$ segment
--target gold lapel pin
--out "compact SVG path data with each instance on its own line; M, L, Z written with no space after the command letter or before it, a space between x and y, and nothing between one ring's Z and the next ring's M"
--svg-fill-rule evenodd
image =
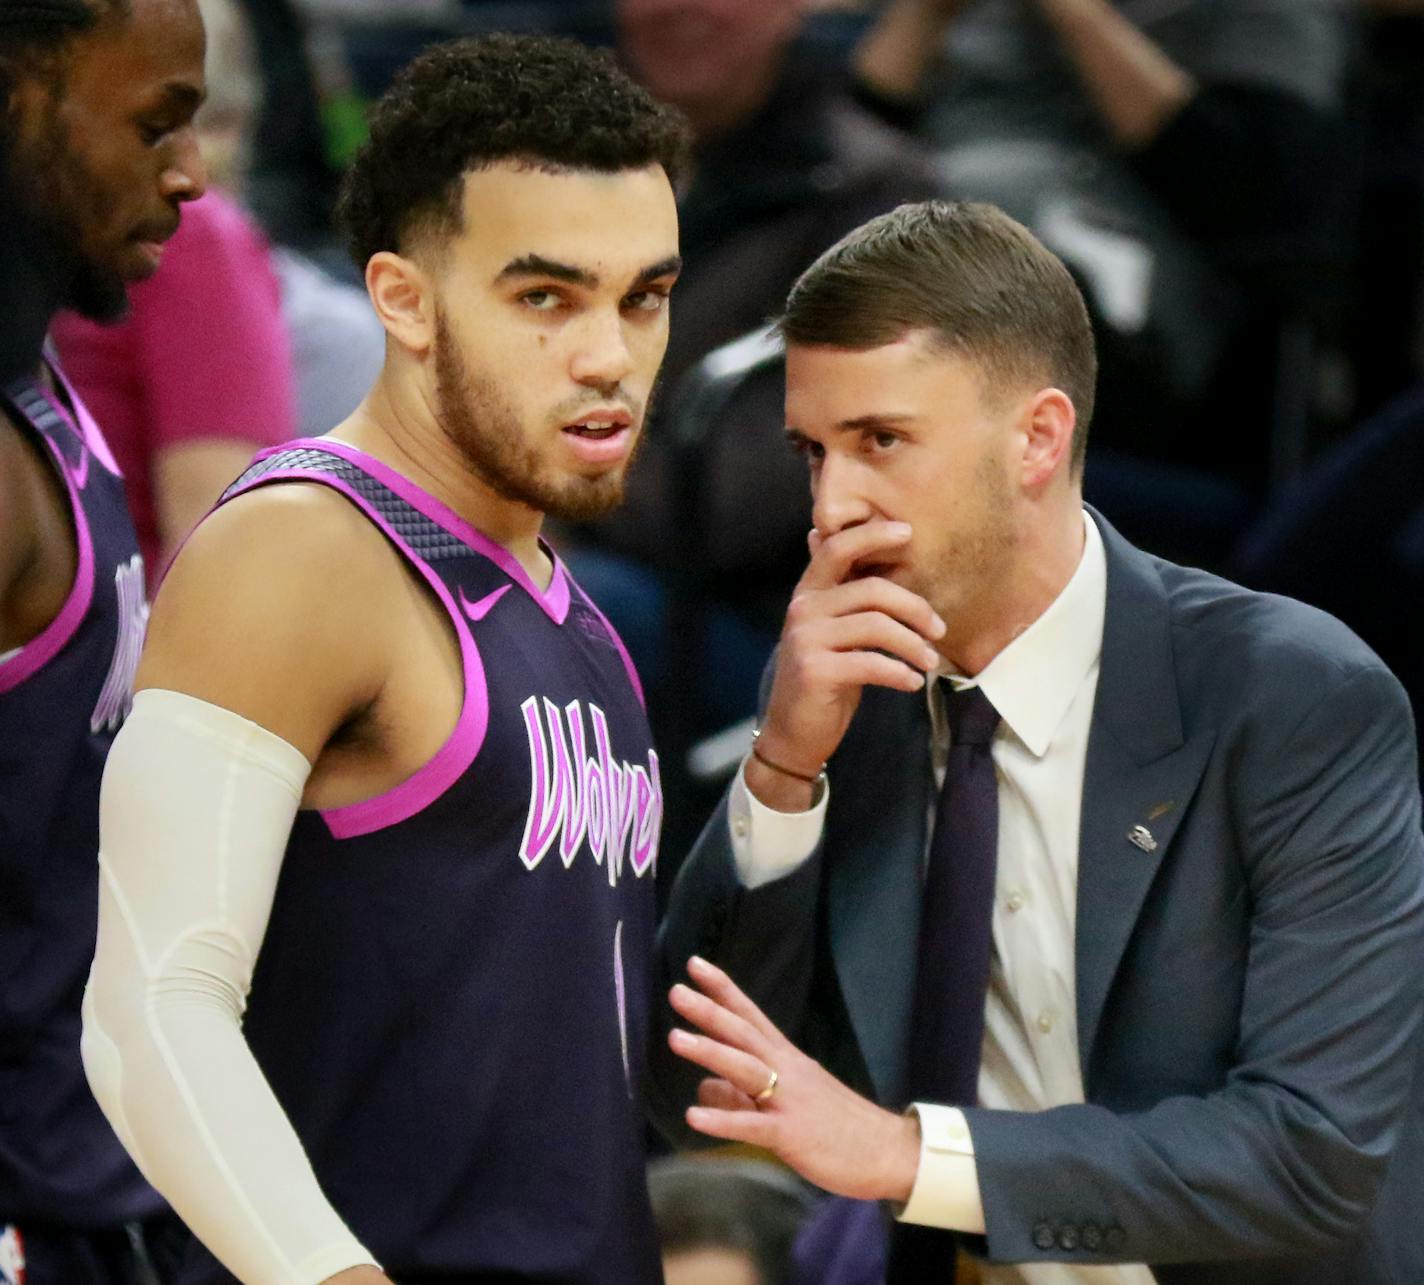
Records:
M1156 840L1148 829L1142 825L1136 825L1128 832L1127 839L1135 846L1147 853L1155 851L1158 845Z

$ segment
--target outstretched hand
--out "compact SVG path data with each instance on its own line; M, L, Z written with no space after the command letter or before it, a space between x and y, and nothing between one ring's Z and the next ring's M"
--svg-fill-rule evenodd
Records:
M689 974L699 989L679 984L669 992L673 1008L702 1034L675 1028L668 1036L672 1051L712 1073L699 1087L698 1103L686 1112L689 1126L711 1137L753 1145L771 1152L813 1184L837 1194L860 1199L909 1200L917 1170L920 1150L918 1121L883 1109L848 1088L793 1045L721 969L695 956L689 963Z

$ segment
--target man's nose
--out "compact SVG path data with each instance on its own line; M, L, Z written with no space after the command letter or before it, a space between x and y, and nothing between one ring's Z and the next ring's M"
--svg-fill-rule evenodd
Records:
M824 456L813 484L813 524L824 538L866 521L872 516L871 506L860 483L861 471L854 462L828 450Z
M617 313L599 310L589 317L571 363L571 375L577 382L602 386L616 386L633 371L633 359L627 340L623 318Z
M202 156L195 130L190 126L181 131L179 137L174 140L174 150L160 177L160 189L165 200L189 201L202 197L208 182L207 168Z

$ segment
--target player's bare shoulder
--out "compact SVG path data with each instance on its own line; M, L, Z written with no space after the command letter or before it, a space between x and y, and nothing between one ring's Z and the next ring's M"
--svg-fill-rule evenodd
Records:
M378 530L341 495L319 484L293 482L252 490L224 504L201 523L173 563L156 598L136 686L175 689L238 712L292 743L314 760L332 733L378 695L398 654L397 632L388 607L404 576L399 560Z

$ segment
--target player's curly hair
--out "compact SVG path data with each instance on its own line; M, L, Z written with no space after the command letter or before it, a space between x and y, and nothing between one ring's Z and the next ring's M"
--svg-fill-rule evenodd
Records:
M406 252L415 237L456 235L460 232L463 177L468 173L498 161L516 159L544 169L612 172L660 164L674 183L685 163L691 136L682 117L630 80L608 53L559 37L501 34L450 41L427 49L402 70L371 112L368 135L346 176L336 214L358 270L378 251Z
M51 67L55 57L73 37L93 28L105 17L128 15L129 0L0 0L0 101L7 102L16 75L23 71L32 72Z

